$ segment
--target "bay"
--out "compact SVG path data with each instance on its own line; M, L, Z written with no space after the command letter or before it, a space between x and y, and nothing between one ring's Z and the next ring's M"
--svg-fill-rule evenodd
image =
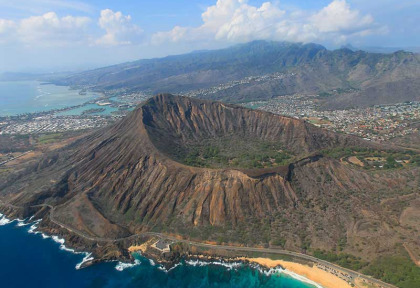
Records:
M0 81L0 116L8 116L46 111L68 107L82 104L95 98L101 95L97 93L89 92L80 94L78 90L73 90L65 86L58 86L51 84L46 84L36 81Z

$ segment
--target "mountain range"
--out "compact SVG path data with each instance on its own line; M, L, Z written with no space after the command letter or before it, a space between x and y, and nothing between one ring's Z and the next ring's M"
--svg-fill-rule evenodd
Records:
M202 51L187 54L156 59L141 60L88 71L53 80L57 84L88 88L101 91L120 89L130 92L142 91L152 95L165 92L186 94L190 91L197 91L197 97L234 103L270 99L277 96L296 94L321 94L322 108L327 109L362 107L378 104L389 104L407 101L420 101L420 55L410 52L399 51L389 54L371 53L363 51L353 51L347 48L331 51L320 45L281 42L255 41L220 50ZM200 89L207 89L221 86L233 81L240 81L239 85L227 85L225 89L217 89L209 93L200 93ZM261 79L247 81L248 77L262 77ZM277 77L263 77L277 74Z

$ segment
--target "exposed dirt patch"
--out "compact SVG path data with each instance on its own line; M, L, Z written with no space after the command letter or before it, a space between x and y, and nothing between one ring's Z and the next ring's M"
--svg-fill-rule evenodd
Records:
M364 163L355 156L350 156L349 158L348 156L348 161L353 164L357 165L361 167L364 167L365 166Z
M413 262L415 264L420 267L420 247L419 243L411 242L409 243L404 243L403 245Z

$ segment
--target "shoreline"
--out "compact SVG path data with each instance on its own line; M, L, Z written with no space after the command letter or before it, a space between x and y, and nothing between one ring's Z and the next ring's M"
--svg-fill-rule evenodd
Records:
M256 269L261 273L268 275L273 275L278 273L287 275L297 280L314 286L318 288L348 288L355 287L337 276L319 268L316 264L312 266L290 261L282 260L274 260L269 258L259 257L239 257L207 256L203 254L194 255L188 254L165 265L165 261L155 254L150 252L149 247L153 247L155 240L151 239L139 245L133 245L128 248L128 251L133 254L137 253L142 256L154 261L163 266L167 272L179 265L183 259L186 264L195 266L200 265L209 265L211 264L224 266L228 269L233 269L245 264Z
M313 285L319 288L331 288L333 287L324 285L315 281L306 275L298 273L299 271L290 268L289 264L304 265L291 262L287 262L280 260L272 260L268 258L247 258L243 257L239 258L227 259L220 257L219 260L214 259L210 260L203 257L193 257L186 259L185 264L190 266L209 265L221 265L226 267L226 269L235 269L243 265L257 264L258 272L268 275L273 275L278 273L287 275L299 281ZM81 262L75 265L75 269L78 270L94 264L92 254L88 252L79 252L65 246L65 240L56 235L49 235L37 230L40 220L24 219L10 219L0 212L0 226L10 225L16 222L16 226L20 228L22 227L29 226L28 234L39 234L44 239L50 239L59 245L59 249L70 253L84 256ZM146 252L147 247L150 241L141 245L128 247L128 251L133 254L137 253L148 260L152 263L158 261L158 269L168 272L178 266L181 262L174 263L172 267L168 269L159 261L143 254L142 252ZM141 263L135 257L133 263L118 261L114 268L118 271L122 271L128 268L135 267ZM339 286L346 288L352 286ZM276 263L280 261L281 263Z
M343 288L351 288L352 286L348 283L342 279L328 272L321 269L315 265L311 267L310 266L294 262L287 261L281 260L274 260L267 258L257 257L259 258L244 258L242 259L248 261L251 263L255 263L264 267L272 269L281 266L287 271L293 272L291 273L286 273L293 277L298 279L301 277L310 280L310 284L317 283L318 287L329 288L334 288L338 287ZM295 274L300 277L294 277L293 273Z
M283 265L276 265L272 267L253 261L254 258L246 258L242 257L225 261L223 257L219 261L215 260L207 260L198 258L199 259L191 260L186 260L185 263L189 265L195 266L208 265L218 265L226 267L228 270L235 269L242 266L247 266L252 268L258 270L258 272L267 276L284 275L287 277L290 277L297 281L312 285L317 288L336 288L336 286L321 286L321 284L303 275L297 273L284 267ZM347 288L352 286L343 286L343 288ZM260 258L270 260L272 259L266 258Z
M75 255L84 255L83 259L75 265L75 269L77 270L91 265L91 261L93 261L92 253L84 251L77 251L74 249L65 246L65 239L60 237L56 235L48 235L42 232L37 230L39 224L41 220L40 219L36 220L32 220L32 217L28 219L21 219L17 218L15 219L11 219L7 218L4 214L0 213L0 226L9 225L17 221L16 227L21 228L26 226L30 226L26 233L35 235L40 234L43 240L50 239L54 241L55 243L59 244L59 250L65 251Z
M257 270L258 272L267 276L285 275L303 283L309 284L317 288L338 288L334 285L329 285L329 281L322 280L322 281L317 282L313 280L320 280L312 274L298 274L303 270L295 269L290 269L291 265L297 264L312 269L311 267L297 263L279 260L272 260L268 258L254 258L238 257L234 258L218 257L207 257L204 255L193 255L184 257L176 262L170 263L173 265L166 266L160 261L146 252L147 243L143 243L145 244L128 247L132 254L136 254L149 260L155 267L157 261L157 268L167 273L174 269L180 265L195 266L200 266L215 265L224 267L228 270L237 269L246 266ZM266 261L274 261L272 262L282 261L282 264L276 263L276 265L267 265ZM330 275L333 279L332 283L337 283L342 284L336 280L340 278ZM347 283L347 286L343 285L338 287L346 288L353 287ZM134 266L137 264L125 264ZM319 271L310 271L313 273ZM328 272L322 271L328 274Z
M102 262L117 262L115 269L119 271L139 265L138 261L132 254L137 253L148 260L156 263L159 269L168 272L185 262L187 265L195 261L205 262L209 264L221 265L231 269L232 264L248 265L263 274L272 273L282 273L295 279L321 288L352 287L361 287L358 282L366 280L366 276L361 278L359 274L351 277L339 268L324 267L322 262L311 260L304 262L294 259L273 260L267 256L249 256L249 254L227 253L215 253L210 250L201 251L185 249L185 243L169 241L177 245L166 252L155 246L156 242L165 239L158 236L143 236L134 240L123 241L123 246L117 245L111 246L115 253L103 255L104 251L95 249L95 241L89 240L83 240L78 236L67 232L65 228L59 227L54 228L55 224L48 221L44 224L44 217L39 218L45 211L38 215L22 219L15 214L8 218L8 212L0 213L0 226L6 225L16 221L19 227L31 225L27 233L40 234L45 239L51 238L60 245L59 249L76 254L80 254L86 256L76 265L75 269L81 269ZM385 287L396 287L384 282ZM69 244L70 249L64 245L65 242ZM367 281L375 286L373 282Z

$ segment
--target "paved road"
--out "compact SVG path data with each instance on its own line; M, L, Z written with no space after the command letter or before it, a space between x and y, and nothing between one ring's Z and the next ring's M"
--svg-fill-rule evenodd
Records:
M172 236L160 233L152 232L145 232L125 237L113 239L92 236L71 227L59 221L54 218L54 211L56 207L47 204L33 205L32 207L46 207L50 209L50 221L59 226L83 238L97 242L118 242L133 239L142 236L154 236L160 238L192 245L199 247L210 248L216 250L225 250L249 252L253 252L275 254L291 256L315 262L348 274L354 278L352 279L359 278L374 283L386 288L397 288L394 286L386 283L366 275L361 274L357 272L317 258L309 255L285 250L269 248L265 248L243 247L239 246L217 245L176 238ZM20 208L14 205L2 203L0 199L0 205L6 206L14 208Z
M7 163L17 159L24 156L25 155L32 152L32 150L30 150L28 151L23 153L15 157L9 159L0 163L0 166L5 165Z

